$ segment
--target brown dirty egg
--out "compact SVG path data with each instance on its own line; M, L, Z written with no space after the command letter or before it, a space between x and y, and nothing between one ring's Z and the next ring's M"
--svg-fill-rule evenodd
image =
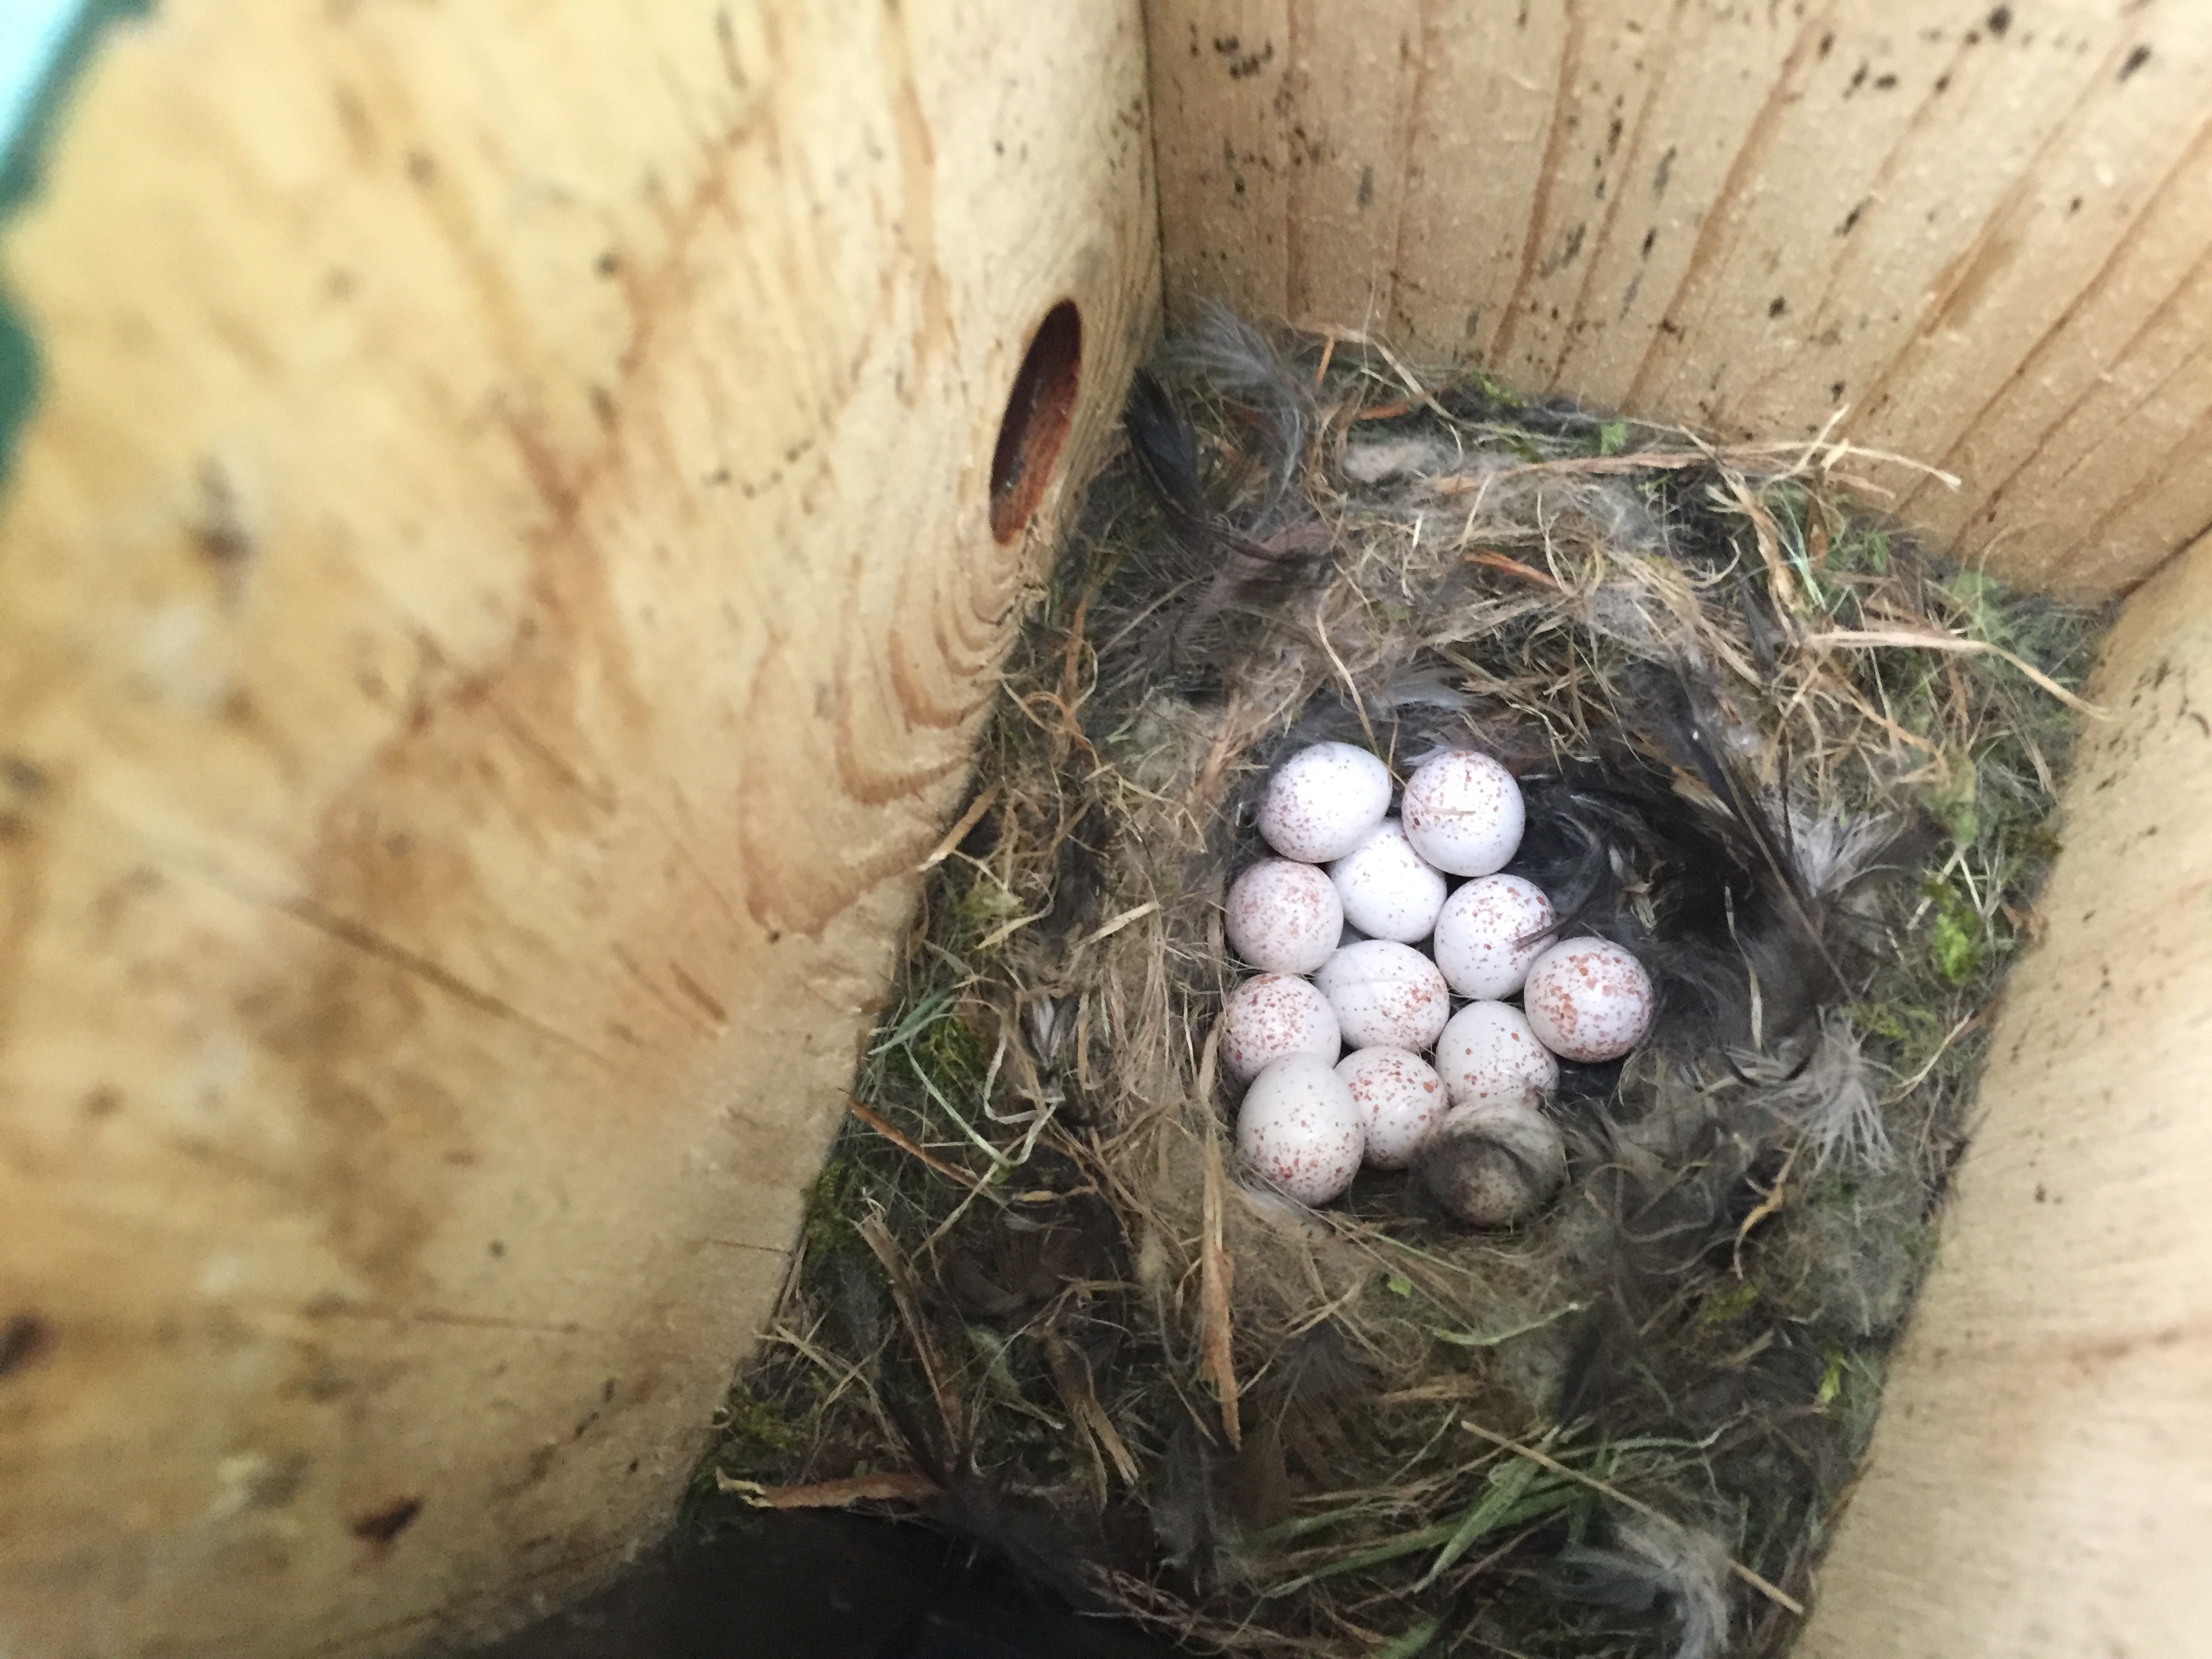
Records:
M1454 1218L1473 1227L1491 1228L1512 1225L1534 1215L1559 1188L1567 1174L1564 1140L1559 1127L1536 1106L1493 1099L1454 1109L1423 1149L1417 1166L1419 1180L1432 1198Z

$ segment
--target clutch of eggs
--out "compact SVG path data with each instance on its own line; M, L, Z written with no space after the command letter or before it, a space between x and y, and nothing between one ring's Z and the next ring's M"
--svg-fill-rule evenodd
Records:
M1242 872L1227 895L1224 932L1236 954L1261 972L1230 994L1220 1025L1220 1058L1246 1088L1237 1129L1246 1165L1293 1198L1319 1205L1343 1192L1363 1159L1380 1169L1406 1169L1449 1122L1462 1125L1455 1180L1484 1199L1446 1206L1483 1225L1506 1219L1504 1201L1483 1184L1497 1126L1486 1116L1475 1137L1468 1113L1489 1113L1525 1137L1557 1133L1537 1105L1558 1087L1559 1057L1589 1064L1620 1058L1646 1035L1656 1003L1649 975L1626 948L1594 937L1559 940L1555 907L1534 884L1499 872L1519 848L1526 813L1517 781L1496 759L1469 750L1448 750L1428 758L1408 778L1395 818L1389 770L1371 753L1348 743L1304 747L1279 766L1262 794L1258 828L1276 855ZM1521 1201L1535 1202L1557 1179L1548 1173ZM1470 878L1450 890L1445 874Z

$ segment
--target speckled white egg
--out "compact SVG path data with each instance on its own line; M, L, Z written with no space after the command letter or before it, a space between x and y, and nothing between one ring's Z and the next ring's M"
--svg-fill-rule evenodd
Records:
M1224 929L1229 944L1245 962L1265 972L1305 975L1319 968L1336 949L1345 923L1339 894L1329 877L1316 866L1284 860L1267 860L1244 871L1231 886L1224 906Z
M1430 936L1446 899L1446 884L1443 874L1414 851L1399 820L1389 817L1367 835L1355 848L1330 865L1328 873L1339 896L1346 921L1369 937L1411 944Z
M1261 833L1270 847L1285 858L1318 864L1340 858L1355 848L1388 813L1392 786L1389 769L1373 754L1349 744L1333 742L1308 746L1280 765L1266 787L1257 817Z
M1370 1046L1344 1057L1335 1068L1360 1108L1365 1126L1365 1162L1386 1170L1405 1169L1442 1120L1449 1106L1447 1092L1436 1071L1417 1054L1399 1048Z
M1521 991L1533 962L1554 941L1557 915L1547 896L1532 883L1513 875L1494 874L1468 881L1449 896L1437 916L1431 948L1435 961L1451 988L1461 996L1495 1000Z
M1526 1103L1534 1097L1548 1096L1557 1086L1560 1073L1557 1060L1538 1039L1523 1012L1507 1004L1485 1000L1470 1002L1452 1016L1437 1042L1435 1065L1454 1107L1498 1102Z
M1334 1009L1344 1039L1353 1047L1388 1046L1420 1052L1432 1046L1449 1015L1449 991L1441 974L1429 958L1408 945L1371 939L1339 949L1316 973L1313 981Z
M1401 820L1414 851L1442 871L1462 876L1483 876L1501 870L1517 849L1525 824L1525 807L1517 782L1502 764L1488 756L1468 750L1452 750L1436 756L1420 766L1407 781L1401 809Z
M1624 947L1601 939L1586 937L1567 939L1547 949L1530 968L1523 996L1528 1022L1542 1043L1563 1058L1586 1063L1608 1061L1627 1054L1648 1032L1656 1004L1652 981L1639 960Z
M1310 1205L1324 1204L1350 1186L1360 1164L1365 1140L1364 1120L1349 1087L1328 1062L1310 1054L1291 1054L1271 1061L1253 1080L1240 1105L1237 1127L1238 1150L1249 1169L1292 1197Z
M1327 998L1308 981L1286 975L1264 974L1243 982L1225 1000L1220 1023L1220 1055L1223 1062L1238 1080L1249 1080L1273 1060L1295 1054L1309 1054L1333 1065L1342 1048L1339 1020Z

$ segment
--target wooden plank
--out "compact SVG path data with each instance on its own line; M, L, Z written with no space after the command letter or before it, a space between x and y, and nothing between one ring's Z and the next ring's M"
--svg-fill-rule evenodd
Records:
M1171 309L1209 295L1302 324L1379 328L1432 361L1479 360L1517 385L1738 436L1814 433L1842 408L1841 434L1960 473L1957 493L1893 472L1903 511L1952 547L2022 579L2087 595L2124 590L2212 523L2212 476L2189 464L2212 416L2212 354L2202 350L2212 246L2212 30L2180 0L2002 6L1850 0L1827 7L1568 0L1557 7L1325 6L1314 0L1164 0L1149 10L1161 164L1163 256Z
M2118 718L2088 728L2063 820L2068 848L2041 905L2048 933L2010 979L1982 1092L1986 1115L1954 1179L1939 1256L1892 1372L1872 1457L1823 1571L1805 1659L1943 1654L1959 1659L2049 1659L2087 1654L2200 1655L2209 1651L2203 1612L2205 1562L2212 1557L2212 1215L2202 1192L2212 1152L2203 1033L2212 955L2212 544L2202 544L2133 596L2111 641L2094 692Z
M980 3L319 7L173 0L93 64L56 151L46 196L7 233L6 278L38 331L46 382L0 516L0 1649L28 1655L368 1655L406 1650L438 1621L484 1627L599 1571L666 1521L734 1363L768 1308L930 848L957 801L980 709L1070 478L1097 454L1156 309L1156 220L1138 7ZM1068 453L1033 525L1002 544L988 524L994 441L1030 331L1064 297L1081 307L1083 364Z

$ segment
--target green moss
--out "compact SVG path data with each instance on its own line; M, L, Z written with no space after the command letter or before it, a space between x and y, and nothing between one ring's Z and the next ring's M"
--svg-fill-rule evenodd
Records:
M957 1097L969 1097L980 1092L990 1057L981 1037L962 1019L949 1012L928 1024L909 1050L909 1060L919 1069L927 1068L929 1080L945 1094Z
M1747 1280L1735 1283L1708 1297L1698 1313L1699 1321L1708 1323L1720 1323L1736 1317L1748 1311L1759 1299L1759 1290L1756 1284Z
M849 1218L858 1211L857 1199L861 1182L860 1170L847 1159L832 1157L808 1188L801 1232L807 1255L817 1257L838 1251L860 1249L860 1246Z
M1980 836L1982 821L1979 805L1981 783L1978 769L1971 756L1960 750L1948 757L1947 776L1942 783L1924 788L1921 797L1933 816L1948 830L1956 846L1972 847Z
M1927 891L1934 905L1929 932L1929 953L1941 975L1952 985L1961 987L1974 978L1982 967L1985 953L1986 932L1978 916L1949 884L1930 884Z

